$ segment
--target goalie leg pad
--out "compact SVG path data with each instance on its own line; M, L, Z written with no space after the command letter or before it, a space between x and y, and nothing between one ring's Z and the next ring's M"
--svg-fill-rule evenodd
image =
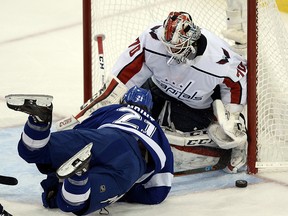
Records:
M220 155L220 154L215 148L215 150L211 148L211 150L199 147L185 147L179 148L179 146L171 146L171 149L173 153L174 157L174 166L175 172L181 171L183 170L196 169L202 167L211 166L215 165L219 161ZM205 154L207 150L208 154ZM210 153L213 151L213 154Z

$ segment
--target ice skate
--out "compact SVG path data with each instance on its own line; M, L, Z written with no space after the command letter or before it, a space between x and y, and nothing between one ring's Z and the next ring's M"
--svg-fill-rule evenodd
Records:
M5 97L7 105L9 108L14 110L26 113L32 116L34 121L37 123L41 122L46 123L51 123L52 119L52 115L53 105L52 103L53 97L49 95L41 95L21 94L13 94L5 96Z
M13 216L11 214L4 210L3 206L0 204L0 216Z
M89 164L91 157L91 151L93 144L94 143L90 143L87 145L72 157L59 167L57 171L56 172L58 178L60 179L64 179L68 178L77 173L86 172L88 169Z

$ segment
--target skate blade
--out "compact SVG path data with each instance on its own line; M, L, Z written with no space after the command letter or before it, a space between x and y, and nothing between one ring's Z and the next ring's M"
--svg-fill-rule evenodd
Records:
M25 100L32 100L36 102L36 105L46 107L50 106L52 102L53 98L54 97L50 95L32 94L12 94L5 96L6 102L6 103L10 105L19 106L24 105Z
M87 145L72 157L59 167L57 171L56 172L57 176L59 179L63 179L68 178L73 175L77 172L80 171L89 163L91 155L91 151L93 144L94 143L90 143Z

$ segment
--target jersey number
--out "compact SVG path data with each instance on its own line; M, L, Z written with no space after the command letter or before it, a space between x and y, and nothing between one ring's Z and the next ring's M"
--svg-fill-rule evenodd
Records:
M124 112L126 113L123 115L118 119L113 122L115 124L125 125L133 128L139 131L140 131L150 137L152 137L156 129L156 128L151 122L146 119L142 120L142 116L138 113L137 112L126 107L122 107L117 110ZM138 125L131 122L131 120L138 120L141 124ZM145 127L139 129L139 125L142 125L144 121L145 125Z
M133 47L133 49L129 51L129 54L131 58L136 52L140 50L140 41L138 37L135 42L128 47Z

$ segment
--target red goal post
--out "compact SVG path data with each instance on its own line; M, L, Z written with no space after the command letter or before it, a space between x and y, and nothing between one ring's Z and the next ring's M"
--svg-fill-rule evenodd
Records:
M288 46L287 31L277 7L275 0L247 0L248 16L248 29L247 33L248 43L247 49L248 71L248 100L247 111L249 144L248 151L248 173L257 173L258 169L282 167L288 167L288 85ZM88 100L102 85L102 78L107 76L121 52L132 43L141 32L154 22L162 22L170 11L185 11L191 14L196 24L209 30L226 40L221 33L226 27L226 0L141 0L137 1L131 0L83 0L83 38L84 60L84 101ZM94 37L100 34L106 35L103 42L104 52L104 62L99 59L98 50L98 44ZM102 63L106 70L101 70L98 64ZM227 40L232 45L232 41Z

